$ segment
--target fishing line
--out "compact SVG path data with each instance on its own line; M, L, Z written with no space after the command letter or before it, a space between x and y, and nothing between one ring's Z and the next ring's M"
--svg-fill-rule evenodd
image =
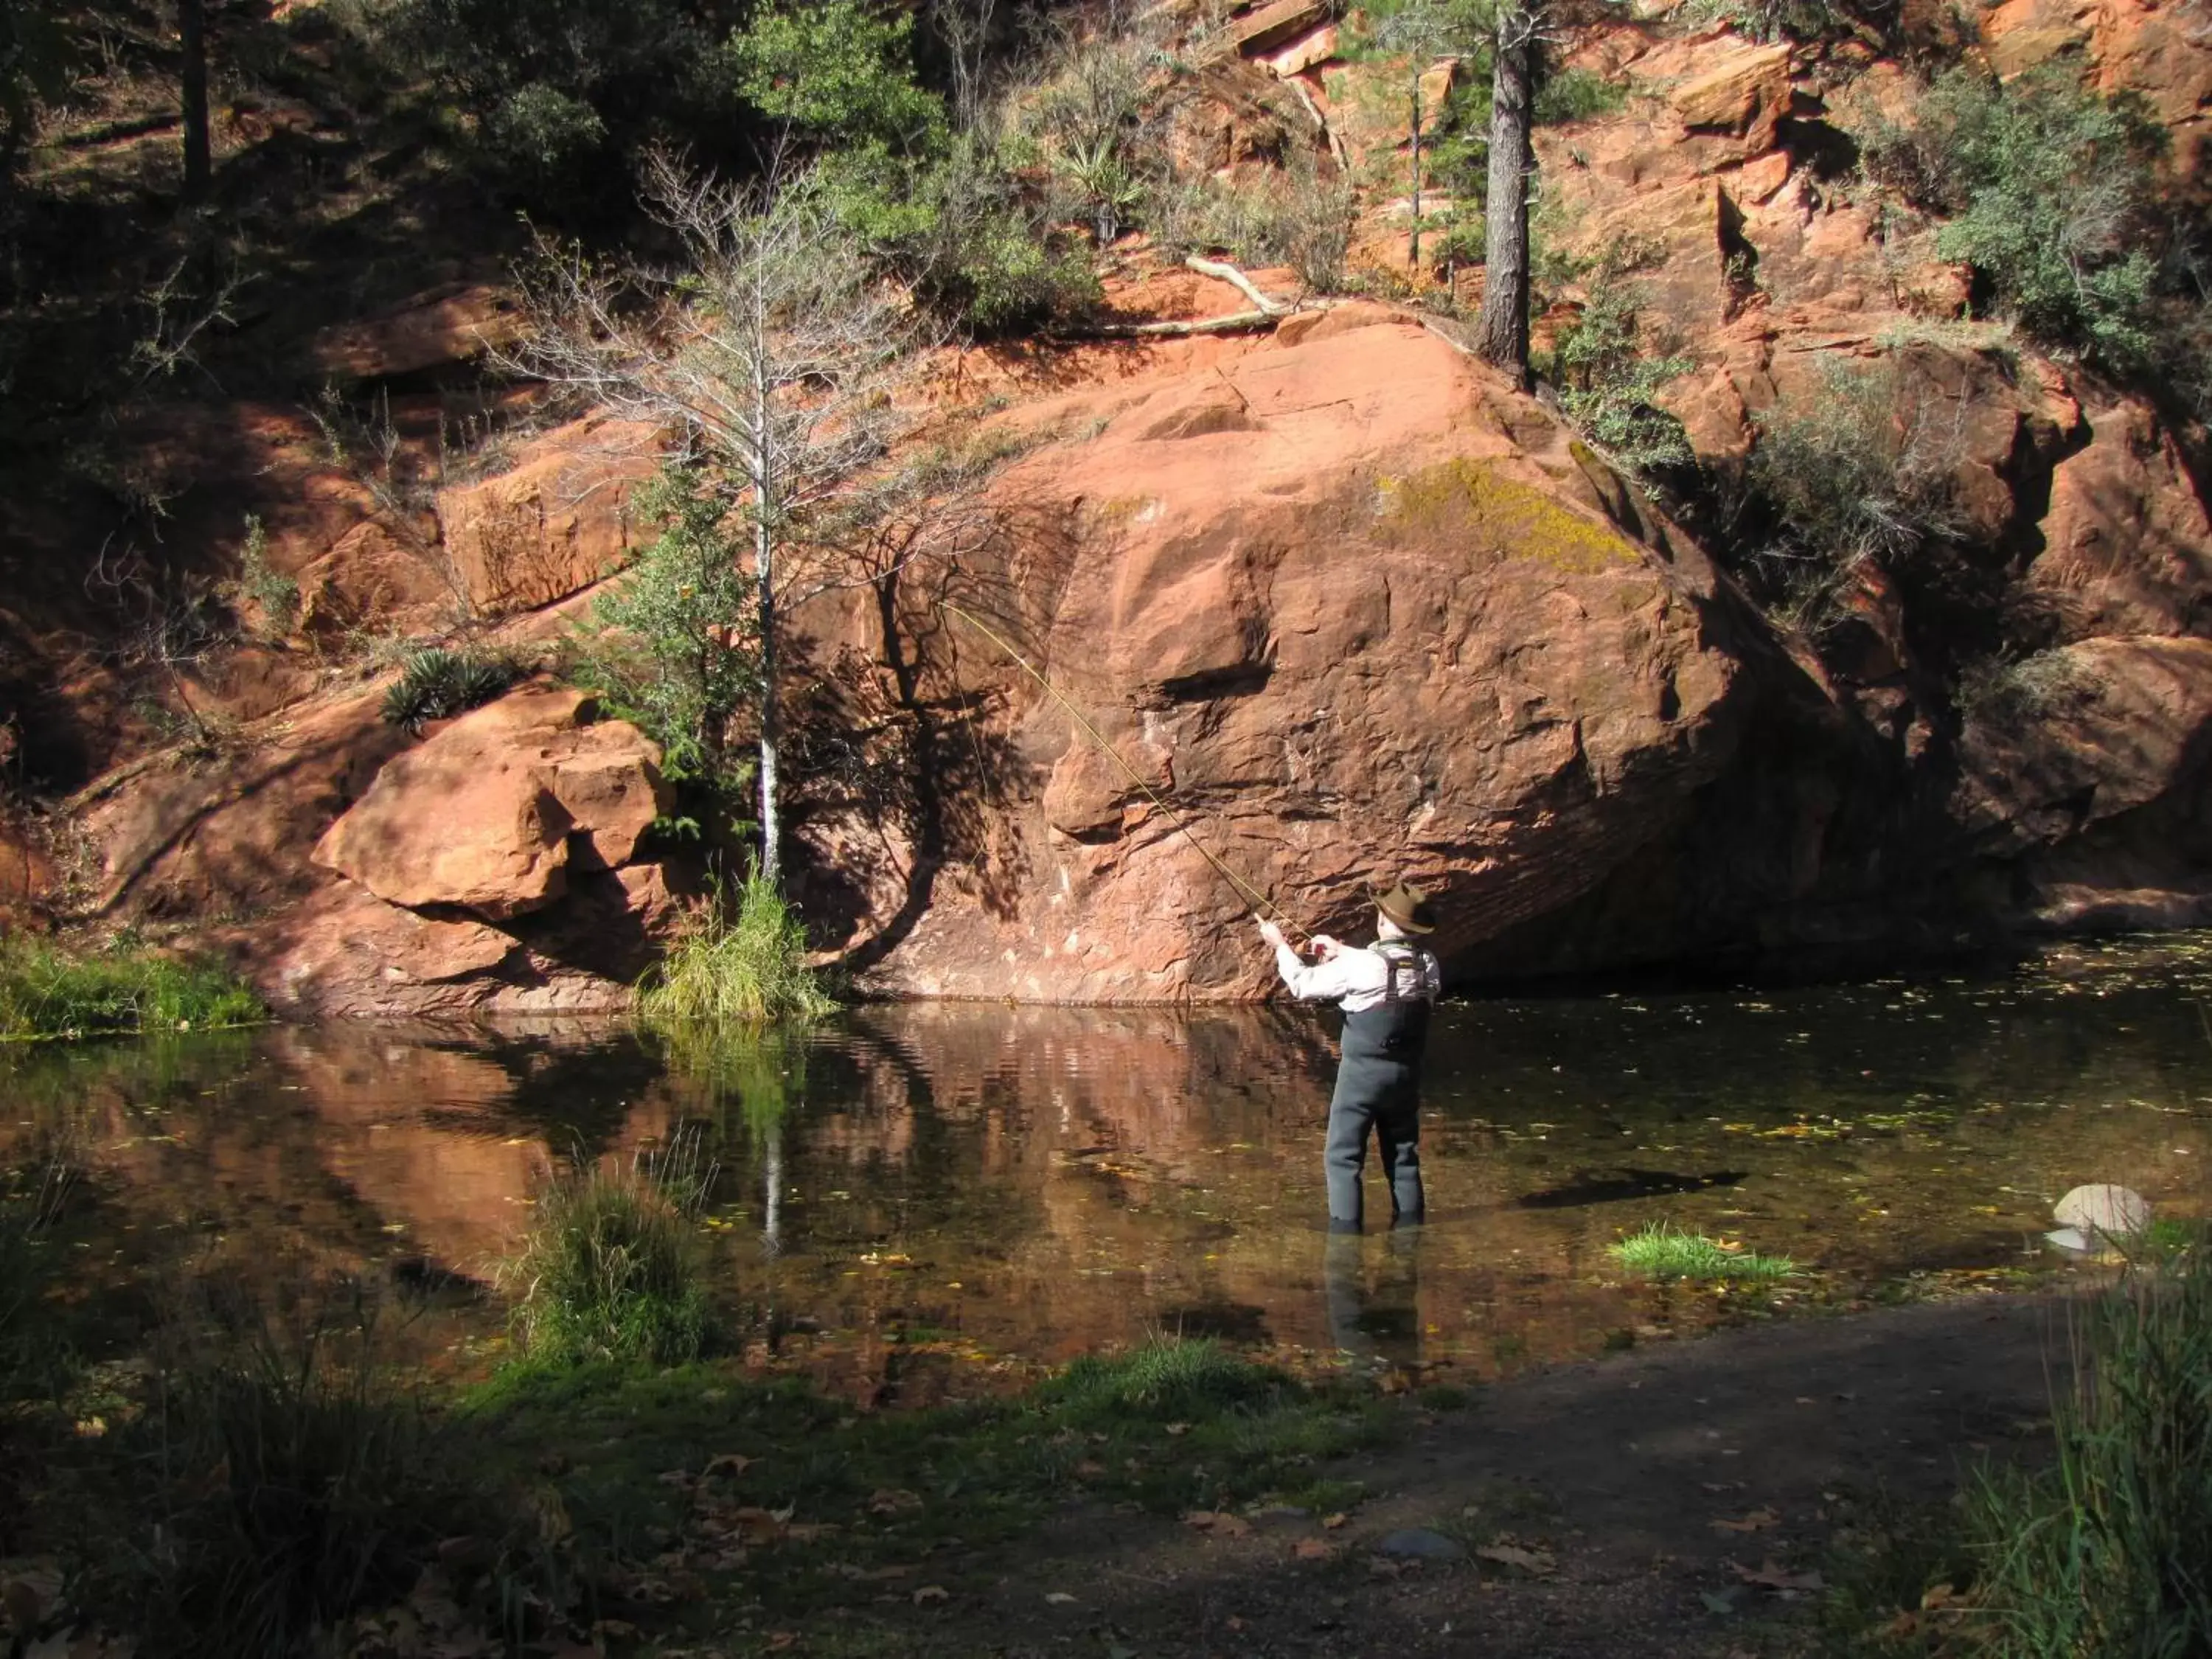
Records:
M967 623L1034 680L1115 763L1129 781L1161 811L1225 882L1256 908L1273 915L1304 939L1314 936L1273 902L1240 877L1200 841L1186 820L1135 770L1074 703L1055 688L1045 675L1006 639L967 611L947 601L939 601L939 608Z

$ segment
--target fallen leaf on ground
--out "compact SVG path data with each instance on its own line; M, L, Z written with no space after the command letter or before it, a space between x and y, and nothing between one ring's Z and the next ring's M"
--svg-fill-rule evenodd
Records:
M1717 1614L1730 1614L1735 1609L1733 1593L1705 1591L1700 1593L1700 1599L1708 1611Z
M867 1506L871 1513L881 1516L892 1516L917 1510L923 1507L923 1501L918 1494L905 1489L878 1489L870 1498Z
M1771 1508L1762 1507L1752 1511L1740 1519L1715 1518L1711 1524L1714 1530L1730 1533L1745 1534L1773 1528L1779 1523L1780 1516Z
M1825 1588L1822 1575L1817 1571L1792 1573L1777 1565L1770 1556L1756 1569L1736 1566L1737 1577L1747 1584L1784 1592L1816 1590Z
M1194 1510L1183 1515L1183 1523L1193 1529L1226 1537L1240 1537L1249 1534L1252 1529L1250 1523L1242 1517L1228 1512Z
M1073 1473L1079 1479L1096 1479L1107 1474L1106 1466L1094 1459L1086 1458L1075 1465Z
M1292 1557L1304 1560L1323 1560L1330 1559L1334 1553L1333 1547L1325 1540L1316 1538L1304 1538L1296 1541L1292 1547Z
M1187 1422L1172 1422L1165 1425L1164 1431L1170 1437L1179 1437L1188 1433L1192 1425Z
M921 1587L913 1592L911 1600L915 1606L925 1606L942 1603L949 1600L949 1592L942 1586L932 1584Z
M728 1476L733 1478L741 1474L756 1459L731 1452L714 1455L708 1461L702 1473L704 1477Z
M1331 1530L1340 1529L1347 1524L1348 1516L1344 1512L1334 1512L1324 1517L1322 1522L1322 1528Z
M799 1638L799 1632L792 1631L776 1631L769 1633L767 1639L769 1650L778 1651L788 1650L796 1645Z
M1556 1559L1550 1552L1528 1549L1508 1544L1494 1544L1476 1548L1473 1553L1477 1559L1512 1567L1536 1577L1548 1576L1556 1571Z
M1048 1605L1065 1606L1074 1605L1078 1599L1073 1595L1060 1590L1045 1593L1044 1599Z

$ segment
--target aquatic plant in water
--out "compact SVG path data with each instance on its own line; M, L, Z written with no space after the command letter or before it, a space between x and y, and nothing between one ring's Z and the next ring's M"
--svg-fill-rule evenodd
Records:
M734 908L720 892L699 925L672 945L663 961L647 974L638 990L636 1011L644 1024L665 1033L702 1028L753 1027L780 1020L819 1018L836 1007L807 961L804 930L795 913L769 879L756 872L742 884Z
M696 1358L706 1345L710 1323L694 1229L715 1169L702 1160L697 1139L687 1136L656 1156L640 1155L627 1166L579 1170L554 1182L538 1200L537 1214L520 1254L506 1276L521 1289L514 1321L522 1347L531 1361L562 1365L609 1359L673 1364Z
M1787 1256L1763 1255L1695 1232L1685 1232L1663 1221L1650 1224L1608 1247L1607 1253L1627 1271L1662 1281L1679 1279L1704 1282L1717 1280L1767 1282L1794 1275L1798 1270Z
M260 1021L266 1012L252 993L216 964L118 947L82 953L18 938L0 945L0 1041L145 1034L239 1026Z

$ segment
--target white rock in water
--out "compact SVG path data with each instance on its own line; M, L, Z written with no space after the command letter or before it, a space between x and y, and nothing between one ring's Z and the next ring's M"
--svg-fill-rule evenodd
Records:
M2087 1237L2100 1235L2115 1239L2132 1238L2148 1231L2151 1219L2151 1206L2139 1194L2122 1186L2100 1183L2078 1187L2067 1193L2055 1206L2054 1218L2062 1228L2072 1229Z

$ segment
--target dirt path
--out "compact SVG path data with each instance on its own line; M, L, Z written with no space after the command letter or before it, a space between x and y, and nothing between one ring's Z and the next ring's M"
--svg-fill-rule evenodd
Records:
M893 1618L933 1652L1110 1655L1499 1655L1613 1659L1759 1651L1761 1630L1790 1598L1743 1581L1736 1567L1814 1565L1838 1519L1837 1498L1883 1492L1904 1500L1940 1499L1954 1489L1961 1461L2017 1455L2039 1445L2048 1403L2046 1356L2064 1354L2063 1306L2051 1299L1990 1297L1792 1322L1637 1351L1510 1382L1481 1393L1467 1410L1424 1416L1410 1442L1337 1471L1374 1494L1334 1531L1305 1515L1255 1516L1249 1533L1225 1538L1105 1510L1068 1514L1018 1571L1006 1571L985 1595ZM1431 1528L1476 1547L1504 1542L1528 1553L1540 1577L1492 1559L1393 1561L1378 1554L1387 1534Z

